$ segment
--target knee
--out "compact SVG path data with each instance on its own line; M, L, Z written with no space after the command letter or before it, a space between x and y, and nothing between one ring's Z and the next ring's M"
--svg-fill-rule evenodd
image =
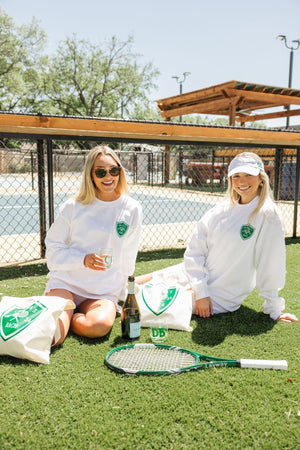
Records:
M71 300L74 301L74 298L73 293L65 289L52 289L44 294L46 295L44 296L54 296L63 298L67 300Z
M109 333L111 330L114 323L114 320L109 319L111 318L106 318L106 319L102 321L100 326L99 329L99 336L96 337L102 337Z
M109 333L112 328L114 321L111 316L107 316L98 321L94 323L91 323L89 328L90 330L91 335L88 337L102 337Z
M70 327L71 319L72 321L73 310L66 310L68 311L63 311L57 320L56 328L52 343L52 346L58 346L63 343L63 342L67 335Z
M103 317L99 320L94 320L81 313L74 313L71 324L71 328L74 333L88 338L97 338L102 337L109 333L114 323L115 315L113 318L110 316Z

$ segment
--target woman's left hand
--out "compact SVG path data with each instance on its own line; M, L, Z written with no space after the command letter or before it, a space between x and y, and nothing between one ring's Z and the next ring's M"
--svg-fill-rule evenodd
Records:
M275 320L289 323L298 321L298 319L295 315L288 313L283 313L285 314L280 314L280 316Z

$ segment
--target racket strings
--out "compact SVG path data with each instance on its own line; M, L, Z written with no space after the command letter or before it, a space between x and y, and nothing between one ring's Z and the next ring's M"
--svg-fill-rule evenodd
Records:
M177 370L185 367L194 366L197 362L197 358L193 355L179 350L175 348L173 349L168 349L156 347L152 348L146 347L131 347L133 348L122 349L110 355L109 362L114 365L122 368L126 370L137 371L162 371L166 370L168 371Z

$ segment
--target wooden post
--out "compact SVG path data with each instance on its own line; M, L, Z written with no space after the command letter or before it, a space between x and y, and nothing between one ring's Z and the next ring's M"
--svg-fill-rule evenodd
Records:
M236 108L238 101L239 103L240 97L230 98L229 113L229 125L231 126L235 126L236 118Z

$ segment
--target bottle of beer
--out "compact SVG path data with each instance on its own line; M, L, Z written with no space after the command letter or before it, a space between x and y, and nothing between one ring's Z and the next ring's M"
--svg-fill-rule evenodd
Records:
M128 294L124 304L122 308L121 315L121 321L122 337L126 339L133 340L140 338L140 330L141 326L140 317L140 312L138 304L135 295L134 286L135 282L135 278L132 276L128 276Z

